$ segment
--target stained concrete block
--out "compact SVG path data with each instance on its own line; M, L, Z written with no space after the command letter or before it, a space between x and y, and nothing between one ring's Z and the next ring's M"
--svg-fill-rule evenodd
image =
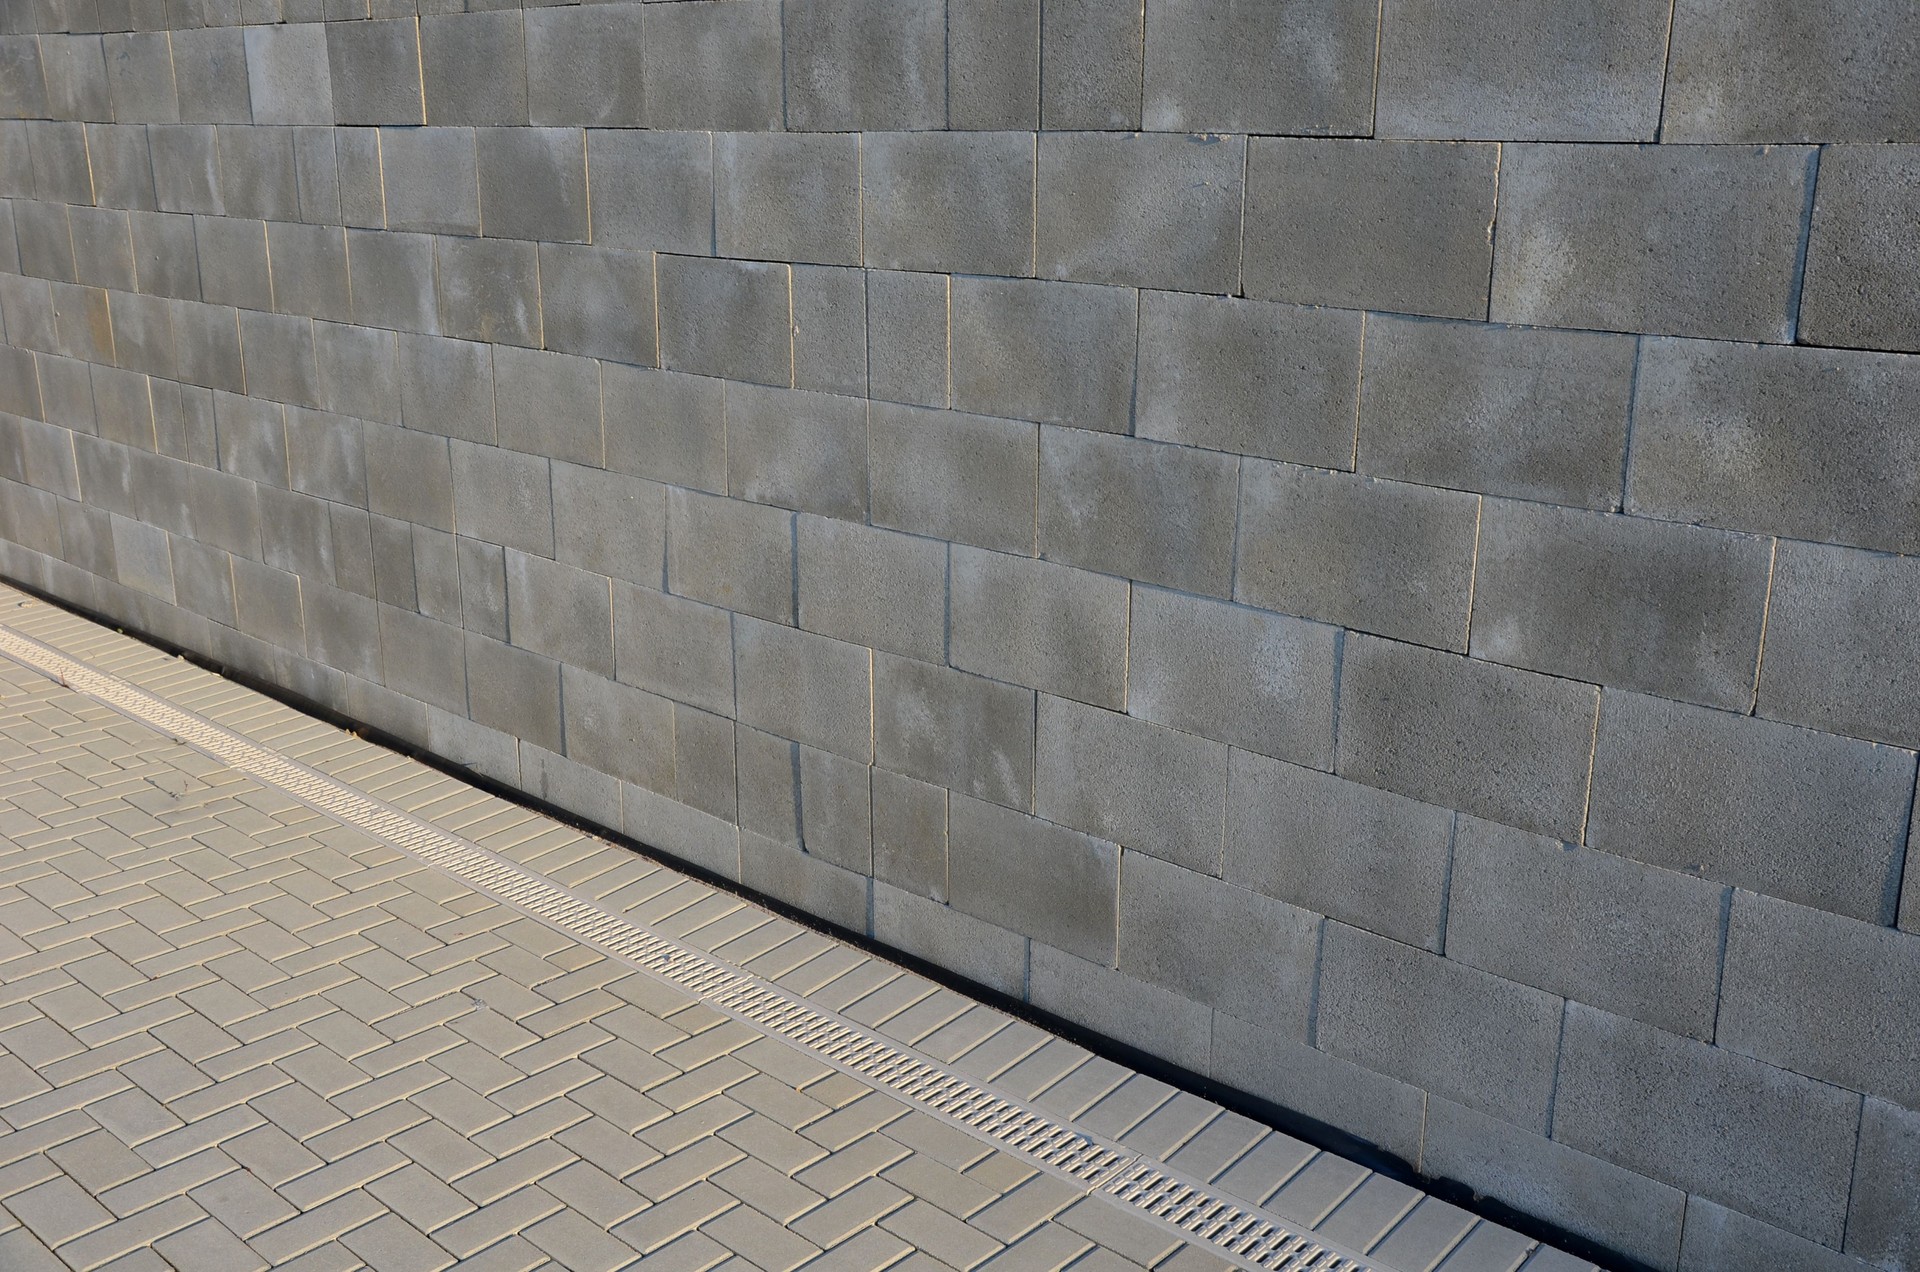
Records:
M548 349L649 366L657 360L653 263L649 254L613 251L595 247L542 243L538 247L544 336Z
M1034 692L919 661L876 652L874 668L875 763L965 795L1023 810L1032 805L1034 762Z
M272 310L272 297L264 223L259 221L196 216L194 220L197 251L200 267L200 298L211 304L230 305L249 310Z
M657 129L709 129L776 132L783 127L783 12L780 0L692 0L688 3L647 9L643 58L647 127Z
M1870 922L1892 922L1915 766L1914 753L1737 715L1609 690L1601 706L1585 842L1594 847L1667 868L1689 872Z
M1220 1013L1214 1017L1214 1046L1208 1068L1209 1076L1326 1124L1350 1127L1367 1141L1409 1161L1418 1155L1426 1101L1424 1092L1271 1031ZM1270 1194L1274 1184L1263 1175L1253 1188L1238 1182L1231 1171L1220 1182L1223 1188Z
M344 125L422 125L426 120L421 74L421 52L417 23L403 18L358 22L331 22L326 25L327 66L330 76L334 122Z
M563 748L563 728L560 667L542 656L469 632L465 636L469 707L472 721L557 752Z
M733 671L729 612L646 588L631 587L616 581L613 588L616 678L649 691L729 715L734 705Z
M1870 1097L1864 1103L1858 1151L1846 1230L1847 1251L1886 1266L1897 1266L1920 1253L1920 1237L1911 1220L1920 1210L1920 1114Z
M177 299L200 301L198 258L193 218L186 215L158 212L133 211L129 217L137 280L141 293Z
M325 667L359 677L376 684L383 676L377 604L374 600L321 583L303 583L303 602L306 614L306 656Z
M1376 128L1378 136L1450 139L1653 142L1659 129L1671 7L1654 0L1618 0L1583 10L1547 12L1514 0L1501 0L1464 9L1423 0L1394 0L1382 9Z
M874 875L880 881L937 903L946 901L948 876L947 789L875 767L871 777ZM997 929L982 923L977 934L988 941ZM1020 938L1020 976L1024 977L1024 940ZM924 907L901 908L913 916L924 916ZM890 939L880 934L880 915L876 913L876 939ZM886 893L885 887L876 887L876 902ZM962 925L971 933L976 925Z
M1036 271L1042 276L1088 282L1218 293L1235 291L1239 276L1242 179L1247 159L1243 137L1094 133L1044 133L1038 144Z
M351 321L348 256L344 230L338 227L273 222L267 226L267 253L273 291L274 309L278 312L342 322Z
M148 139L151 153L157 206L161 211L210 214L222 211L219 182L219 152L216 128L211 125L149 126Z
M247 27L245 34L247 74L252 106L253 124L299 124L332 125L334 121L327 30L323 23L295 23L279 25Z
M791 0L782 11L786 124L795 130L833 132L945 128L947 124L947 11L941 0Z
M790 266L786 264L661 255L656 258L661 356L664 368L763 384L790 386L793 381ZM691 0L695 3L722 3L718 0Z
M1237 601L1459 652L1466 646L1480 500L1469 494L1250 459L1242 464L1238 562L1233 592Z
M952 549L950 663L957 668L1116 709L1124 702L1126 659L1128 585L1125 581L1049 563L958 546Z
M158 207L153 178L151 150L144 125L98 124L87 127L88 156L97 202L104 207L152 211Z
M1039 123L1041 7L1037 0L949 0L947 15L947 126L956 129L1036 129Z
M706 255L712 248L714 179L713 143L711 133L595 129L588 131L591 215L595 244L608 247Z
M1126 431L1130 415L1136 339L1137 293L1127 289L1049 281L954 278L951 297L953 406L962 410L1116 433Z
M1920 360L1875 353L1755 347L1718 342L1650 340L1643 342L1628 479L1627 511L1675 520L1907 553L1920 549L1920 482L1910 477L1920 459L1920 442L1897 424L1899 405L1920 390Z
M609 468L677 485L720 493L726 488L724 387L720 381L659 370L602 364L603 412Z
M946 613L946 545L934 539L921 538L841 520L802 514L796 522L798 623L802 628L847 641L932 662L944 661Z
M434 241L430 235L385 231L348 230L349 269L355 322L403 332L439 334L438 304L435 289Z
M1065 0L1041 7L1041 123L1045 129L1138 129L1141 125L1141 83L1143 71L1143 6L1120 0Z
M457 526L461 533L535 555L550 556L554 553L549 460L492 447L457 440L451 444Z
M542 343L537 248L532 242L443 237L436 240L436 272L440 327L448 336L536 348Z
M864 398L868 394L866 270L848 267L797 265L793 271L792 290L795 387Z
M490 237L519 238L558 242L585 242L588 238L588 202L585 135L581 128L485 128L476 130L481 223L482 233Z
M1248 159L1242 279L1248 297L1461 318L1480 318L1486 315L1499 146L1476 144L1263 138L1252 141Z
M494 403L499 445L513 450L598 467L604 460L599 364L591 359L565 354L500 346L494 350Z
M722 256L848 265L861 265L861 138L851 132L809 136L783 133L725 133L716 135L714 146L714 234L718 251Z
M248 391L255 396L296 405L316 407L320 404L312 332L312 320L303 317L242 310L240 314L241 343Z
M738 721L864 763L870 762L872 749L872 652L862 647L743 616L733 621Z
M1799 306L1799 338L1812 344L1920 352L1920 300L1896 281L1920 271L1920 236L1912 229L1920 214L1920 146L1834 146L1823 149L1805 263L1805 283Z
M114 361L110 314L106 291L54 281L48 288L54 319L56 350L63 355L102 365L111 365Z
M1358 468L1365 473L1425 484L1604 510L1620 506L1628 419L1638 343L1632 337L1599 333L1540 330L1370 315L1365 325L1366 369L1359 388Z
M54 119L108 122L113 117L102 40L98 34L48 34L38 39L49 113Z
M435 336L401 334L396 344L400 391L401 421L410 429L491 445L496 439L493 351L483 343L446 339Z
M1328 922L1322 952L1315 1041L1319 1047L1538 1134L1547 1132L1564 1005L1560 998L1336 922Z
M782 623L793 621L793 515L785 510L677 489L668 493L668 538L667 579L670 590L679 595Z
M946 275L868 270L867 275L868 331L868 370L867 395L874 399L942 408L950 404L950 280Z
M476 138L473 129L433 127L416 129L383 129L380 133L380 159L385 191L386 225L389 229L477 235L480 231Z
M877 525L1022 555L1034 552L1038 471L1037 426L1013 421L875 402L869 410L869 468L872 520Z
M861 142L865 260L872 267L899 270L929 270L977 274L1031 275L1034 271L1035 136L1016 132L899 132L868 134Z
M642 8L632 5L586 5L531 9L524 15L530 115L532 124L633 128L645 126Z
M751 729L737 729L736 764L741 829L796 849L842 869L871 874L871 839L869 770L864 764Z
M566 755L595 770L655 790L672 791L674 765L672 704L668 701L565 664L562 669Z
M1491 317L1496 321L1772 342L1791 341L1801 229L1813 174L1814 152L1804 148L1569 146L1521 144L1506 148L1501 165L1500 224L1492 281Z
M1706 1044L1678 1038L1646 1025L1575 1003L1568 1006L1554 1121L1555 1140L1733 1207L1830 1246L1839 1244L1852 1165L1860 1097Z
M1049 820L1074 827L1184 867L1212 874L1220 871L1222 819L1228 777L1227 746L1076 702L1044 695L1039 699L1036 735L1035 812Z
M293 144L293 128L221 125L215 127L219 166L220 210L230 216L286 221L299 220L298 172Z
M556 560L596 573L657 588L663 579L665 556L665 491L659 484L624 474L557 461L552 468Z
M110 517L115 568L114 577L122 584L171 604L176 600L168 543L169 537L165 530L121 517Z
M1472 656L1567 677L1742 711L1751 706L1775 548L1769 539L1628 517L1492 499L1483 508L1475 575Z
M0 413L38 420L43 418L42 401L31 352L11 346L0 346L0 394Z
M751 385L729 384L726 389L728 490L735 497L856 521L866 519L866 402L862 399Z
M1339 710L1336 770L1351 779L1563 839L1578 839L1586 807L1597 692L1593 687L1358 634L1345 640Z
M1114 845L1026 815L956 794L951 797L949 815L949 902L955 909L1088 958L1111 964L1116 948L1119 849Z
M324 412L291 407L284 424L288 459L289 486L295 491L331 501L365 508L367 501L366 469L362 422Z
M457 13L422 17L419 26L426 123L437 125L526 125L529 121L526 53L522 12L517 9L485 13Z

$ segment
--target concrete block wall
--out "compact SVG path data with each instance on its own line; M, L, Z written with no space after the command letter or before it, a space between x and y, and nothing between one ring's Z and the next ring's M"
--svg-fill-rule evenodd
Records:
M1920 14L1909 0L684 0L545 6L482 0L10 0L0 18L0 573L251 673L705 867L1363 1140L1648 1268L1920 1269L1920 866L1910 866L1920 695Z

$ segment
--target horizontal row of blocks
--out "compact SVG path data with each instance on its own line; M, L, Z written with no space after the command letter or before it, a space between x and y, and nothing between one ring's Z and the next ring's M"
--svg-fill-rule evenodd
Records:
M1871 0L1807 12L1785 0L1607 0L1567 23L1518 0L1452 6L1441 0L1321 0L1281 6L1198 0L753 0L539 7L428 0L144 0L144 30L0 37L0 113L128 122L557 124L810 130L1031 128L1257 132L1439 138L1650 142L1920 141L1920 111L1899 53L1920 36L1920 19L1903 0ZM14 29L34 31L26 3Z
M1650 147L1030 132L777 134L480 127L353 128L24 122L0 125L0 195L24 201L13 213L25 272L71 282L79 272L126 279L136 266L125 210L569 243L803 264L1048 278L1438 316L1756 341L1920 350L1920 303L1898 281L1920 263L1920 241L1911 234L1920 146ZM346 274L346 239L308 229L302 261ZM235 244L240 271L263 249Z

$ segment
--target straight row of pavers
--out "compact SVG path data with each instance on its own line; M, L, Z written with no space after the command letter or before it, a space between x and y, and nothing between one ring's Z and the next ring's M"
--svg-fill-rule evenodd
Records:
M1030 132L770 134L521 128L142 125L21 122L0 124L0 195L11 196L26 273L128 289L147 253L130 246L128 211L231 218L200 223L200 253L221 258L205 299L346 320L348 237L310 225L441 233L809 264L1048 278L1553 326L1907 349L1920 345L1920 308L1889 276L1920 252L1902 235L1920 150L1893 146L1785 147L1592 146ZM284 256L298 275L285 299L274 295ZM191 277L187 262L149 262L162 278ZM518 255L496 247L493 268L506 271ZM258 221L285 223L269 246ZM153 244L164 231L147 216L143 236Z
M0 42L0 114L134 122L558 124L808 130L1032 128L1263 132L1434 138L1745 142L1920 139L1920 118L1896 54L1920 31L1910 7L1886 0L1798 17L1777 1L1609 0L1574 29L1508 3L1464 11L1436 0L1320 0L1304 12L1210 3L1104 0L748 0L651 8L636 3L465 14L441 0L157 0L115 26L104 12L61 23L22 5L11 29L29 33Z

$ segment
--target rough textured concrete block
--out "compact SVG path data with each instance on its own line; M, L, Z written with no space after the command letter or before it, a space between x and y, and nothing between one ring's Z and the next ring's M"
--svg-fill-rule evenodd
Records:
M392 229L461 234L479 234L480 217L475 133L469 128L383 129L380 134L381 169L384 181L387 226Z
M1248 5L1219 0L1191 3L1151 0L1146 4L1145 127L1157 131L1232 131L1298 134L1364 135L1372 130L1375 53L1379 11L1360 0L1310 0L1306 3Z
M367 496L363 426L360 421L324 412L294 408L290 409L285 424L290 489L331 501L365 508Z
M291 221L299 218L298 171L293 144L294 129L283 127L253 127L216 125L221 208L227 215L272 220Z
M468 632L465 637L469 703L472 721L554 751L562 750L563 729L560 666L534 653Z
M1138 435L1200 447L1336 468L1352 467L1357 396L1360 390L1361 315L1170 292L1146 292L1141 297L1135 430Z
M1920 236L1912 229L1920 214L1920 146L1836 146L1823 149L1805 265L1805 283L1799 306L1799 339L1816 344L1907 351L1920 350L1920 299L1896 280L1920 271Z
M49 112L53 118L64 120L111 121L112 113L102 40L99 35L75 33L71 35L48 34L39 40L42 70L45 80Z
M458 440L452 444L456 521L462 533L532 554L550 557L554 553L549 460Z
M454 491L450 453L445 439L409 430L368 423L363 425L363 445L367 459L367 507L376 514L409 520L434 529L451 530L454 526Z
M248 27L245 33L247 73L252 105L253 124L334 124L328 42L325 26L319 23Z
M1920 1254L1920 1233L1911 1220L1920 1210L1920 1114L1869 1097L1864 1103L1859 1146L1846 1229L1846 1249L1862 1258L1895 1268Z
M438 303L435 288L434 240L428 235L382 231L348 230L349 267L355 322L403 332L439 333Z
M244 30L236 27L214 27L197 29L176 29L170 33L180 121L190 123L251 123L251 89L248 82Z
M136 284L128 215L125 211L77 207L67 210L75 260L74 281L86 287L108 288L125 292L134 290Z
M1871 1272L1873 1266L1711 1201L1697 1194L1688 1199L1686 1228L1678 1263L1679 1272L1714 1272L1719 1269L1791 1267L1809 1272Z
M1902 403L1920 389L1920 360L1875 353L1752 347L1718 342L1645 340L1635 405L1634 444L1628 470L1627 511L1670 519L1901 552L1920 550L1920 440L1894 423Z
M106 35L102 42L107 63L108 83L116 120L121 123L171 123L179 121L179 103L169 36L164 30ZM260 118L257 122L295 122Z
M790 266L780 263L737 261L663 255L656 258L661 359L665 369L789 387L793 381ZM720 3L724 0L691 0L695 3Z
M728 714L733 710L734 696L729 612L644 588L630 587L616 581L613 587L616 677L622 681L674 699Z
M349 285L348 257L344 231L340 227L303 225L274 222L267 226L267 252L276 312L306 316L347 323L352 317Z
M673 790L675 799L714 817L732 820L737 817L737 773L735 761L735 725L730 718L712 715L678 703L674 707L673 751L674 755Z
M783 9L786 126L798 130L832 132L899 129L939 129L947 124L947 12L941 0L791 0Z
M729 384L726 389L728 491L735 497L861 522L866 518L866 404L865 400L782 388Z
M588 673L572 665L562 665L566 754L595 770L655 790L672 790L674 764L672 704L668 701Z
M1137 293L1126 289L1060 282L954 278L951 297L953 406L963 410L1116 433L1128 430L1136 344Z
M494 403L499 445L510 449L598 467L604 459L599 364L590 358L500 345L493 352Z
M532 124L632 128L645 126L642 8L632 5L585 5L530 9L524 14L530 115Z
M1235 291L1239 277L1242 183L1246 162L1244 137L1095 133L1044 133L1038 143L1036 272L1041 276L1088 282L1218 293Z
M1597 333L1520 329L1374 315L1365 323L1366 370L1359 389L1358 469L1365 473L1433 485L1608 510L1620 507L1628 419L1637 345L1631 337Z
M742 832L739 841L741 883L849 930L863 930L870 907L871 880L863 873L844 870L823 858L776 843L748 832Z
M850 265L861 264L860 170L862 138L852 133L811 136L780 133L725 133L714 138L714 234L719 253L726 256Z
M1344 642L1336 771L1355 780L1565 839L1578 839L1586 807L1597 691L1592 687L1412 646L1354 634Z
M743 727L737 731L738 813L742 830L797 849L841 868L871 874L871 839L869 770L864 764Z
M867 334L866 271L849 267L796 265L793 272L792 290L795 387L858 397L867 395Z
M54 282L48 288L54 319L56 351L63 355L101 365L111 365L114 361L109 304L104 290Z
M216 128L211 125L150 126L148 132L158 209L170 212L219 213L223 206L219 191L219 154Z
M1128 713L1149 721L1324 770L1332 766L1335 670L1338 662L1338 632L1335 628L1151 588L1133 589L1128 658Z
M571 463L555 462L552 471L556 560L599 574L657 587L663 579L665 556L665 489L650 481Z
M1477 319L1486 315L1499 148L1493 145L1263 138L1252 141L1248 159L1242 278L1248 297Z
M558 242L585 242L588 238L588 196L584 130L576 128L485 128L476 130L481 229L489 237L522 238Z
M200 300L198 259L193 217L180 214L134 211L129 218L138 288L144 294L196 301Z
M399 422L401 393L398 382L397 337L389 331L343 324L315 322L314 333L317 376L322 408L338 414L382 422Z
M955 909L1109 965L1115 953L1119 849L1112 844L991 804L954 794L950 802L949 841L949 901Z
M943 408L950 403L949 278L944 275L867 270L868 316L868 395L874 399Z
M1649 520L1492 499L1482 513L1475 578L1471 653L1477 658L1713 706L1746 711L1752 702L1775 551L1768 539Z
M1041 429L1038 540L1040 553L1053 560L1186 590L1224 596L1231 590L1238 462L1230 456L1077 430L1048 427Z
M72 283L77 274L71 235L70 208L66 204L37 201L20 201L15 204L16 233L22 269L28 276Z
M1830 1246L1838 1247L1852 1165L1859 1096L1581 1004L1568 1005L1554 1121L1555 1140L1732 1206Z
M319 407L319 399L311 320L303 317L240 311L241 340L248 391L255 396L297 405Z
M1035 425L965 414L875 403L869 409L869 470L873 523L918 534L1024 555L1034 552L1038 450Z
M782 8L780 0L693 0L689 3L647 9L643 59L647 127L657 129L709 129L777 132L782 126Z
M153 180L151 149L143 125L90 125L87 129L88 153L96 200L101 206L135 210L154 210L158 207Z
M713 140L709 133L593 129L587 133L594 243L600 246L705 255L712 249L713 181Z
M652 365L657 362L653 260L649 254L563 244L541 243L538 247L544 340L549 349L625 363Z
M232 560L238 630L283 650L296 650L305 648L300 581L296 576L251 560L236 557Z
M1141 124L1141 82L1143 70L1143 6L1123 0L1061 0L1041 8L1041 121L1045 129L1138 129Z
M668 493L668 585L677 594L783 623L793 621L793 514L784 510L676 489Z
M1791 341L1801 230L1813 171L1814 153L1804 148L1565 146L1521 144L1507 148L1502 161L1498 250L1493 269L1491 317L1496 321L1759 341Z
M870 762L872 746L872 652L866 648L741 616L734 621L735 671L739 721L865 763Z
M1025 937L975 919L949 907L876 881L873 891L873 929L875 939L943 967L951 967L968 978L1017 998L1025 990L1028 942Z
M537 348L541 345L541 319L536 245L529 242L444 237L436 240L436 282L441 330L449 336Z
M1914 753L1707 709L1609 690L1601 707L1586 842L1604 851L1707 877L1871 922L1892 922L1895 884L1904 845L1915 764Z
M1032 275L1034 268L1035 135L1015 132L899 132L870 134L861 140L865 260L869 266L898 270L926 270L1003 275Z
M182 376L187 382L213 389L239 391L243 384L237 314L234 310L192 301L175 301L174 323Z
M875 879L911 893L941 903L946 900L948 875L947 790L878 767L872 771L872 826ZM1025 941L1019 938L1019 980L1024 980ZM980 924L980 938L991 941L993 933L1005 931ZM876 912L876 939L890 939L879 935L880 917ZM876 902L887 889L876 888Z
M1767 641L1758 698L1758 713L1767 717L1912 748L1920 746L1920 586L1920 560L1784 541L1779 548L1768 614Z
M935 540L915 537L835 519L802 514L796 523L798 624L803 628L850 642L934 662L945 661L947 546Z
M361 22L333 22L326 24L327 64L331 77L333 122L345 125L418 125L426 123L421 77L420 45L416 23L404 18Z
M0 39L0 116L9 119L43 118L48 116L48 100L39 41L30 35L9 35Z
M381 170L381 132L373 126L331 129L329 135L333 143L334 173L340 204L340 219L349 226L360 228L380 228L385 226L387 213Z
M875 762L879 765L969 796L1023 810L1032 805L1034 762L1034 692L919 661L876 652L874 666Z
M1715 1029L1724 887L1462 815L1456 831L1446 935L1446 957L1689 1037L1711 1040ZM1722 1009L1720 1041L1725 1044L1725 1015Z
M420 41L426 122L437 125L526 125L529 119L523 14L518 9L487 13L459 13L421 17Z
M1674 9L1663 135L1673 141L1776 143L1798 141L1920 142L1920 102L1911 91L1910 69L1901 53L1920 37L1920 13L1898 0L1869 0L1836 7L1783 5L1762 0L1714 3L1709 0L1681 0Z
M172 303L162 298L122 293L111 298L110 314L114 327L116 358L121 366L168 380L178 380L177 353L172 327Z
M1458 651L1466 646L1480 501L1473 495L1289 465L1246 460L1241 466L1242 500L1234 597L1245 603Z
M1036 129L1039 123L1041 7L1037 0L949 0L947 11L947 126L956 129Z
M460 581L462 622L465 627L501 641L505 641L507 630L506 594L504 550L496 545L485 543L462 536L456 542L457 566Z
M272 310L272 300L264 222L229 218L195 216L195 235L200 266L200 297L209 303L255 310Z
M1121 580L1044 562L957 546L952 549L950 661L953 666L1080 700L1119 709L1124 700L1127 628L1128 584Z
M1427 0L1393 0L1382 9L1376 127L1379 136L1455 139L1652 142L1659 128L1671 7L1656 0L1619 0L1580 9L1548 12L1515 0L1501 0L1464 9Z
M493 351L483 343L403 334L397 340L398 375L401 393L401 421L410 429L492 445L496 440Z
M1227 746L1072 701L1042 695L1039 701L1036 737L1035 812L1049 820L1077 828L1187 868L1218 874L1222 850L1221 830L1228 775Z
M602 364L602 393L608 467L676 485L720 493L726 488L724 389L720 381L652 369Z

